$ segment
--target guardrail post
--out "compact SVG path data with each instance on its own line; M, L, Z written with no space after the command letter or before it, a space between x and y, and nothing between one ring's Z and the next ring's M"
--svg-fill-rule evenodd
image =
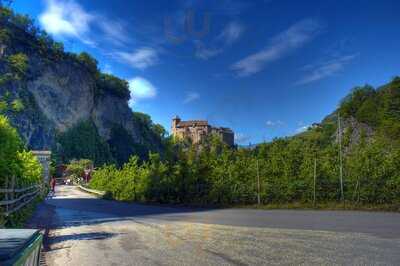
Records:
M12 176L11 181L11 190L12 190L10 194L11 196L11 200L14 200L15 196L15 176Z
M5 183L5 189L8 189L8 176L6 176ZM5 192L5 201L8 201L8 192ZM7 214L9 210L8 205L7 203L6 208L6 212Z

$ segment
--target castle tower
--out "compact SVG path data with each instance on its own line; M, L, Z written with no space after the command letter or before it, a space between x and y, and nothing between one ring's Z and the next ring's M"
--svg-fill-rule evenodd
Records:
M172 133L175 137L176 134L176 130L177 126L181 121L180 117L176 115L172 120L172 128L171 126Z

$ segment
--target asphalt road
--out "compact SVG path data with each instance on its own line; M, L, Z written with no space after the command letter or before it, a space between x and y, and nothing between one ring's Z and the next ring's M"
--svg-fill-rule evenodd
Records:
M151 206L102 200L69 186L58 186L55 196L46 200L35 216L47 220L47 227L51 228L48 242L49 246L45 256L47 265L301 265L400 265L400 213L382 213L339 211L315 211L228 209L197 209Z

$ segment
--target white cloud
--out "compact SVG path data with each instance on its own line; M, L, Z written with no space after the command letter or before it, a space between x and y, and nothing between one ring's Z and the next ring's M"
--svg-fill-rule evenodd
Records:
M315 65L307 65L303 67L303 70L310 72L303 77L303 78L296 82L296 85L303 85L311 83L333 75L341 70L349 63L359 55L355 54L354 55L350 55L338 57L330 60L319 63Z
M284 125L286 124L283 121L279 120L274 121L270 120L269 119L266 123L267 127L280 127Z
M237 22L233 21L227 25L219 36L219 39L225 40L226 44L231 44L237 40L239 39L239 38L242 34L244 30L244 29L243 25Z
M200 59L206 60L210 58L214 57L219 54L223 51L221 48L205 47L205 45L204 44L200 42L196 42L196 49L195 56Z
M301 133L307 131L310 126L308 125L304 125L306 126L302 126L296 129L296 133Z
M208 46L204 45L201 41L196 40L195 42L196 49L195 56L200 59L206 60L210 58L214 57L220 54L231 45L240 38L244 30L244 26L236 21L232 21L226 26L218 36L214 38Z
M278 60L295 50L300 48L315 37L321 31L321 26L318 21L310 19L305 19L291 26L291 27L272 38L269 45L262 50L254 54L248 56L232 65L231 69L236 72L237 76L244 77L252 75L262 70L267 65L270 63Z
M112 19L95 13L91 13L86 10L74 0L45 0L45 10L39 16L39 21L44 30L48 33L56 37L63 38L76 38L88 45L92 46L96 46L106 40L107 44L122 45L130 42L131 40L126 30L124 23L120 20ZM99 40L97 44L94 39Z
M101 18L103 19L98 20L98 25L105 35L103 36L105 39L113 44L121 46L125 44L130 42L131 40L128 33L127 32L124 23L121 21L111 20L104 17Z
M130 105L135 102L142 99L147 99L156 97L157 93L157 90L149 81L144 78L140 77L136 77L131 79L128 81L131 95Z
M187 104L194 101L198 100L200 98L200 94L196 92L187 92L185 98L183 102L185 104Z
M87 39L85 35L90 31L90 24L95 17L88 13L79 5L73 1L64 1L46 0L46 8L44 12L39 15L39 21L43 28L50 34L61 37L74 37L80 39L84 42L89 44L93 43Z
M152 48L147 47L143 47L143 48L138 49L132 53L122 52L117 52L116 54L118 58L132 66L132 67L140 69L144 69L153 65L157 64L159 60L157 51Z

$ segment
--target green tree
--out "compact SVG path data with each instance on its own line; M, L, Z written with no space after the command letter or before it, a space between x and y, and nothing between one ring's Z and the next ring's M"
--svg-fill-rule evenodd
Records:
M22 150L22 144L17 132L16 129L11 126L7 118L0 115L0 164L1 182L4 186L5 177L10 177L16 173L18 169L18 152Z

